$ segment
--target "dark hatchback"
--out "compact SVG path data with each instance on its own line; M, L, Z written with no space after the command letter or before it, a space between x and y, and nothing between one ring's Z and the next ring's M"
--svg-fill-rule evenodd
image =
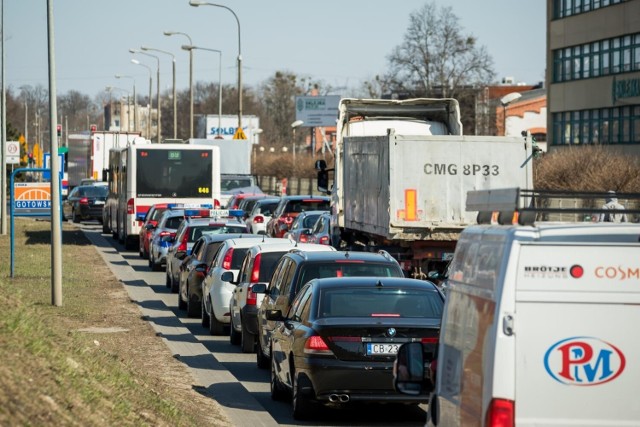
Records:
M316 279L310 281L299 292L286 315L279 310L272 310L267 313L268 318L279 322L272 335L271 366L271 394L273 399L281 399L289 390L293 397L293 415L297 420L311 417L318 404L347 404L351 402L380 402L427 403L427 396L410 396L396 393L393 383L393 363L399 347L405 342L422 342L425 346L426 360L432 360L436 352L444 303L444 297L433 283L414 279L397 278L353 277Z
M64 219L70 219L77 224L81 220L87 220L94 219L102 222L102 216L103 210L108 193L108 187L99 185L84 185L73 188L66 199L62 203Z

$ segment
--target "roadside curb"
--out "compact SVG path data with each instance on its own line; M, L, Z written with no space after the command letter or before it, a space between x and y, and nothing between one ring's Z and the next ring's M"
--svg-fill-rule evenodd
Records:
M232 424L238 426L275 426L279 425L271 415L215 357L204 345L196 340L170 340L165 337L190 334L189 330L157 296L149 284L141 280L131 280L135 275L134 270L114 247L97 231L82 229L85 236L89 239L114 275L123 285L132 301L137 304L144 319L148 320L156 332L163 340L176 359L180 360L185 364L192 376L195 390L216 400ZM162 318L162 322L154 322L153 318Z

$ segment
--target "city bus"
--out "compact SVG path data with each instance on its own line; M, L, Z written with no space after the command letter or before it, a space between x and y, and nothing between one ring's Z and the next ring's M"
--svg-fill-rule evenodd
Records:
M220 205L220 159L218 147L181 144L137 144L133 143L123 148L114 148L110 150L107 178L109 193L103 212L103 233L110 233L128 249L134 247L138 242L139 234L145 215L152 205L159 203L180 203L186 206L195 206L207 205L217 209Z

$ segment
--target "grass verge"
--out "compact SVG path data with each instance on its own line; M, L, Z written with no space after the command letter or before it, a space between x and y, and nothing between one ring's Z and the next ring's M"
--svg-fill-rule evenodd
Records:
M141 318L139 308L130 301L125 290L111 273L100 256L78 228L70 224L63 224L63 307L51 306L51 261L50 222L17 217L15 224L15 278L10 278L10 236L0 236L0 319L0 425L163 426L231 425L215 401L198 393L192 388L191 377L185 367L173 358L165 344L157 338L151 326Z

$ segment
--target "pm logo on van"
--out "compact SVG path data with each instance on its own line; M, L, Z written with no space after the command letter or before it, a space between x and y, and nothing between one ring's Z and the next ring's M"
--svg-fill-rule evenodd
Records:
M552 378L565 385L590 386L603 384L611 381L621 375L625 368L626 360L622 351L612 344L595 337L571 337L557 342L548 349L544 358L545 369Z

